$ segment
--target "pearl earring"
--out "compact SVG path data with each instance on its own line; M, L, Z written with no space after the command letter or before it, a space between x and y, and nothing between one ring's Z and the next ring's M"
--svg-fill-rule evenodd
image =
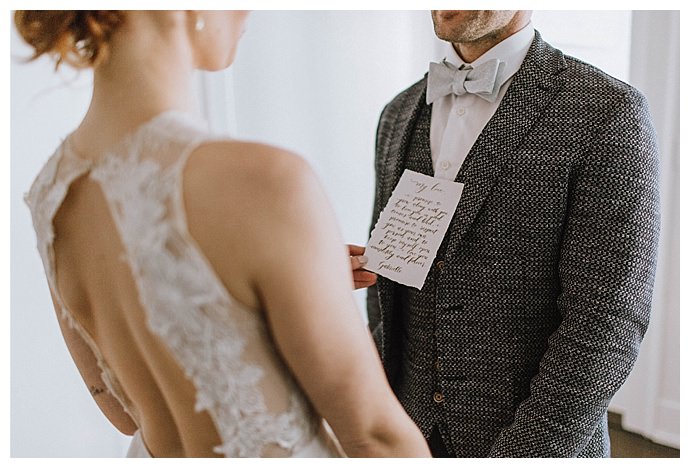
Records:
M195 29L197 32L202 31L205 27L205 22L202 16L200 14L196 16Z

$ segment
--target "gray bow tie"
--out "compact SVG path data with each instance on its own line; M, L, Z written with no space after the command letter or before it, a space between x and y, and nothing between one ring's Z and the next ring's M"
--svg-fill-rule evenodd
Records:
M459 69L445 60L441 63L430 63L427 86L426 102L430 104L439 98L451 94L462 95L466 93L474 94L489 102L495 102L501 85L503 81L498 79L505 68L505 63L496 59L492 59L474 68L464 65Z

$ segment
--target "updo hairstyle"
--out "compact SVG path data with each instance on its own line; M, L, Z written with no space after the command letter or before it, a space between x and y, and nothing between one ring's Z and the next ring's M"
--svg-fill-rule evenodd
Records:
M107 10L94 11L78 10L74 11L62 10L16 10L14 17L14 21L19 34L35 50L31 60L35 59L46 53L56 60L56 70L61 63L65 62L77 68L84 68L96 66L107 58L108 53L109 41L114 31L124 23L123 11Z

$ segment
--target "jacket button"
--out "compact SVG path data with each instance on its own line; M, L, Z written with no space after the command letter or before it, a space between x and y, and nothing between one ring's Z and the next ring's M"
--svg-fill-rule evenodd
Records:
M443 269L445 265L445 262L441 260L436 263L436 267L440 270L444 270Z
M435 392L433 396L433 399L435 403L439 404L444 402L444 396L443 394L439 392Z
M434 366L434 367L436 371L440 371L441 369L441 364L440 359L436 359Z

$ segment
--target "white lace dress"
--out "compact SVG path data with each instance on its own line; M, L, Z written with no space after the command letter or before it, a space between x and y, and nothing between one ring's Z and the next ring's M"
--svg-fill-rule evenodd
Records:
M164 342L196 389L196 411L206 410L213 420L221 442L215 451L228 457L260 457L265 446L274 445L285 449L290 456L336 456L317 433L318 418L278 356L262 316L244 307L231 297L188 232L182 200L182 173L189 155L200 143L213 139L204 125L185 114L167 111L141 126L112 151L95 164L82 159L70 148L69 139L65 140L41 170L26 197L32 215L39 250L48 280L62 314L89 344L98 360L106 386L136 421L137 415L124 389L90 336L65 307L56 284L53 244L53 219L64 199L72 182L86 174L100 185L124 246L126 260L136 285L140 304L145 312L150 330ZM291 403L286 411L277 413L267 410L265 390L259 383L267 373L278 376L289 390ZM270 367L249 361L247 347L275 356ZM129 455L144 456L148 454L138 433L133 440Z

